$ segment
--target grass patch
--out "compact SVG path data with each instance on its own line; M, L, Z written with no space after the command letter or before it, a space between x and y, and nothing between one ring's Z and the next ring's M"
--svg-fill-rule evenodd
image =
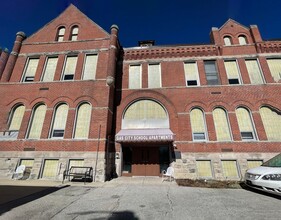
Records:
M213 188L228 188L237 189L241 189L241 185L240 187L241 181L235 181L227 180L223 181L215 180L205 180L199 179L195 180L189 179L176 179L177 184L180 186L194 187Z

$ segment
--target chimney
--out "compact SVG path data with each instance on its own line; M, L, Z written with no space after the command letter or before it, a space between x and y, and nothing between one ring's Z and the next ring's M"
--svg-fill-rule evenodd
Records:
M2 52L0 58L0 80L2 75L2 74L5 68L7 61L9 57L9 52L7 48L6 48L2 51L0 52Z
M1 79L1 82L8 82L11 76L13 70L19 53L22 45L22 41L26 38L26 36L24 32L18 32L16 35L16 40L15 40L13 48L11 53L6 64L6 66Z

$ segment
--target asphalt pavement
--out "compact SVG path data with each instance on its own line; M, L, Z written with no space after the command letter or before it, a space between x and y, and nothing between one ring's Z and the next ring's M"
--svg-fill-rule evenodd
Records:
M160 178L127 178L123 177L104 183L70 183L51 182L47 183L43 181L39 182L39 186L34 183L34 187L47 187L40 191L0 204L0 219L10 220L49 219L56 219L60 220L65 219L131 219L159 219L163 220L168 219L262 219L280 219L281 198L242 189L215 189L184 187L177 186L176 182L162 182ZM27 184L28 186L19 185L23 190L31 184ZM9 186L4 184L0 181L1 186Z

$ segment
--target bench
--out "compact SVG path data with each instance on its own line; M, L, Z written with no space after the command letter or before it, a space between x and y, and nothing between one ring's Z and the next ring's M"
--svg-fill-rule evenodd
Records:
M87 179L93 180L93 168L91 167L72 166L71 165L70 169L64 171L63 174L63 179L62 183L64 183L64 181L68 176L68 180L70 181L70 177L74 177L71 179L77 178L84 179L84 185Z

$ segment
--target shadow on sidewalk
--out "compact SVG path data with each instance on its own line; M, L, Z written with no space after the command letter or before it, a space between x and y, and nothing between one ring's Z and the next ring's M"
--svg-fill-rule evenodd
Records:
M19 186L1 185L0 188L0 198L1 196L0 205L0 216L6 212L14 208L40 198L52 193L69 186L69 185L60 186L56 187L49 187L27 186Z

